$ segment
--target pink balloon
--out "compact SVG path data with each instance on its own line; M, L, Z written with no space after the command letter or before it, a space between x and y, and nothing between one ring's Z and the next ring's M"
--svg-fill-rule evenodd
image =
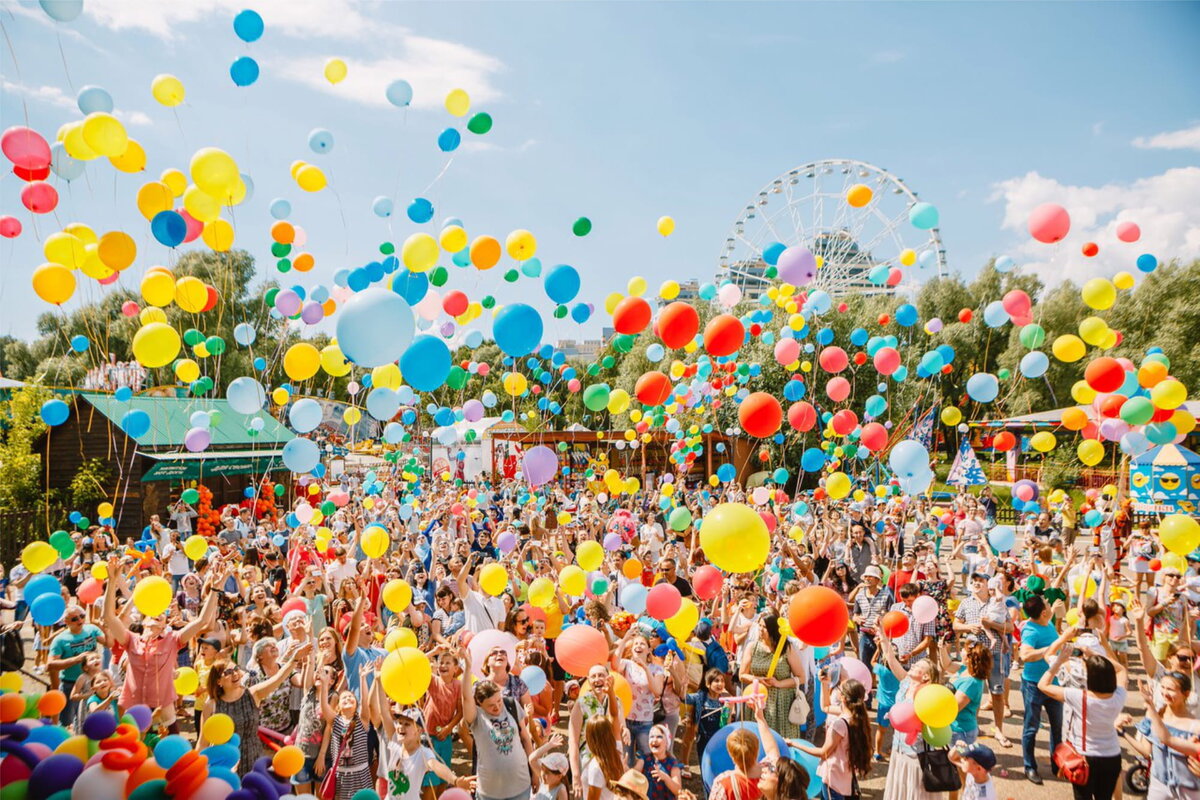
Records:
M806 285L814 279L817 271L816 258L811 251L801 246L794 246L786 249L780 254L776 264L779 279L798 287Z
M581 387L581 383L578 379L572 378L574 379L569 380L567 386L568 390L572 393L576 393L580 391Z
M913 617L916 622L920 624L928 624L933 622L939 611L939 606L936 600L932 597L928 595L920 595L914 602L912 608Z
M926 327L930 333L939 333L943 328L943 321L939 318L935 317L926 322Z
M1130 222L1123 222L1117 225L1116 233L1117 237L1120 241L1130 243L1137 242L1140 238L1141 233L1140 228L1136 223Z
M136 316L140 310L139 305L134 301L131 300L124 302L121 308L123 315L130 317Z
M916 715L915 708L910 700L894 704L888 713L888 717L894 729L903 733L912 733L919 732L922 724Z
M843 682L850 679L856 680L863 685L867 692L871 691L873 684L872 674L870 668L865 665L862 661L856 658L847 656L843 656L839 660L841 668L841 679Z
M780 339L775 345L774 350L774 356L778 364L785 366L794 362L799 357L800 349L800 344L797 340L789 338Z
M901 354L894 348L885 346L877 350L873 358L874 365L878 372L883 375L893 375L901 364Z
M558 469L558 458L554 450L544 445L538 445L525 452L523 459L522 467L525 478L533 486L539 486L548 482L554 477Z
M1066 237L1070 229L1070 218L1068 212L1061 206L1050 202L1037 207L1030 215L1028 221L1028 228L1032 237L1040 242L1048 244L1056 243Z
M682 597L678 589L673 584L661 583L651 588L647 595L646 607L648 615L659 620L665 620L678 613L682 603Z
M1022 290L1014 289L1005 294L1002 300L1002 306L1007 313L1013 318L1024 317L1029 315L1032 303L1028 294Z
M516 662L516 650L517 640L515 636L495 629L481 631L473 637L468 646L471 655L473 672L478 676L482 676L489 653L498 648L502 649L507 653L510 671L514 666Z
M21 222L15 217L5 215L0 217L0 236L7 238L14 238L20 235L22 228Z
M439 293L430 288L425 296L416 305L414 309L421 318L432 321L438 317L442 310L442 299Z
M18 167L29 170L39 170L49 167L51 159L50 147L42 136L34 130L20 126L15 126L7 129L0 137L0 150Z
M478 364L478 374L481 376L485 376L489 374L491 368L489 364L485 363Z
M110 285L116 282L120 277L119 273L114 271L113 273L101 279L98 279L98 283L101 285Z
M846 368L848 364L848 357L845 351L841 347L835 346L830 346L823 349L819 355L818 360L820 367L827 372L834 373L840 372Z
M842 402L849 396L850 390L850 384L844 377L838 376L829 380L826 385L826 393L829 398L835 402Z
M21 191L21 199L24 206L33 213L40 214L50 213L56 208L59 198L57 190L50 184L43 181L37 181L26 184Z
M303 227L296 225L294 228L294 235L292 244L294 248L303 247L307 242L307 232Z
M181 207L174 210L184 219L186 226L186 233L183 241L186 243L193 241L202 234L204 223L196 219L185 209Z

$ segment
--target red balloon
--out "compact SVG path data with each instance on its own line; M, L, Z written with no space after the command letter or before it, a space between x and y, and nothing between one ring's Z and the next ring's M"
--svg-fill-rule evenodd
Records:
M1082 246L1081 251L1085 257L1093 257L1097 255L1099 251L1099 248L1097 244L1093 242L1087 242Z
M849 395L851 386L848 381L840 375L829 380L826 385L826 392L829 398L835 402L840 402L845 400Z
M693 590L697 598L701 600L710 600L719 594L723 586L724 577L720 570L710 564L699 567L693 574L692 581Z
M33 213L40 214L50 213L56 208L59 198L57 190L50 184L42 181L28 183L21 189L21 199L24 206Z
M30 170L48 168L51 161L51 153L49 145L39 133L27 127L15 126L7 129L0 137L0 150L15 166Z
M739 423L748 435L758 438L766 438L772 436L780 429L783 415L782 409L778 401L771 394L764 392L755 392L746 397L739 406Z
M555 658L564 670L574 676L586 676L591 667L608 662L608 643L604 634L597 629L586 625L573 625L563 630L555 642Z
M655 406L663 404L671 395L672 387L670 379L660 371L649 371L640 376L635 385L635 395L642 404L649 406Z
M30 169L14 165L13 172L20 179L25 181L46 180L50 174L50 166Z
M904 635L909 629L909 621L907 616L899 611L889 611L880 618L879 626L884 635L890 639L898 638Z
M969 323L973 317L973 310L966 308L960 310L958 314L958 318L960 322L965 323Z
M1028 228L1032 237L1041 243L1052 244L1064 239L1070 230L1070 218L1068 212L1061 206L1051 203L1046 203L1035 208L1028 219Z
M849 621L848 607L840 595L832 589L822 586L810 586L795 594L789 604L788 617L794 635L807 644L816 647L830 646L841 640L846 632Z
M637 334L644 330L651 321L652 310L648 302L640 297L631 296L625 298L618 303L613 312L612 316L614 328L618 334Z
M993 448L1000 452L1005 452L1013 448L1016 444L1016 437L1010 432L1006 431L1002 431L995 436L993 440Z
M665 620L677 614L682 604L682 597L678 589L671 584L664 583L653 586L647 594L646 609L648 614L652 617L659 620Z
M765 511L758 512L760 517L763 521L767 528L769 533L774 533L778 524L775 516Z
M836 434L844 436L853 431L858 424L858 419L856 414L852 411L848 409L844 409L835 413L831 420L831 426Z
M830 373L838 373L844 370L848 364L848 356L842 348L835 346L830 346L823 349L819 355L818 362L823 370Z
M93 577L90 577L79 585L76 593L81 603L88 605L92 604L101 597L104 591L104 584Z
M456 317L466 312L469 305L469 300L464 292L457 290L452 290L443 297L442 304L443 309L449 316Z
M295 597L286 601L280 608L281 616L285 616L292 611L297 610L304 612L307 616L307 605L303 598Z
M745 330L740 320L728 314L714 316L705 327L704 336L704 345L707 352L711 355L720 357L733 354L742 346L745 336Z
M886 428L880 423L873 422L863 426L860 436L860 441L862 445L872 452L878 452L886 446L888 439L888 433Z
M22 228L21 222L15 217L5 215L0 217L0 236L7 238L14 238L20 235Z
M1102 416L1106 418L1115 418L1119 417L1121 408L1127 399L1124 395L1116 394L1111 394L1106 396L1100 401L1099 410Z
M794 429L798 431L805 432L811 430L816 422L817 416L815 408L806 401L799 401L792 404L788 410L788 418L789 422Z
M894 348L885 346L877 350L873 358L873 362L876 369L882 375L891 375L898 369L901 364L901 354Z
M1149 566L1150 570L1156 572L1162 569L1162 563L1160 559L1154 558L1156 559L1151 559L1148 566Z
M1099 393L1113 392L1120 388L1125 382L1125 371L1117 359L1109 357L1100 357L1091 361L1085 369L1084 378L1088 385Z
M219 301L219 293L213 286L206 286L207 296L207 300L205 305L201 310L202 313L207 312L213 309Z
M656 325L656 330L665 347L672 349L682 348L694 339L699 329L699 315L695 308L683 302L673 302L664 307L659 313Z

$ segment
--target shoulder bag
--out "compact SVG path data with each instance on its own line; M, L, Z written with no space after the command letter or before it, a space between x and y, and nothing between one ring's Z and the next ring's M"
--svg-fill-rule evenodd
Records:
M1064 741L1055 748L1052 759L1064 779L1075 785L1085 785L1089 782L1090 769L1085 755L1069 741ZM1083 688L1081 692L1082 720L1082 736L1081 740L1086 748L1087 702L1087 689Z
M930 793L947 792L954 792L962 789L962 780L958 769L948 758L948 748L930 749L927 743L925 749L917 754L922 777L922 784L925 791Z
M352 719L348 724L336 757L330 766L319 787L319 796L321 800L334 800L337 788L337 775L342 757L350 743L354 733L354 726L358 719Z

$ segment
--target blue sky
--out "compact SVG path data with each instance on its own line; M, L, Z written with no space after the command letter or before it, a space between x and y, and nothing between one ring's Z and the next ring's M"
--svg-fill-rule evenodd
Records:
M267 207L273 197L289 198L318 266L302 282L331 284L334 271L371 261L381 240L399 241L418 228L399 215L382 221L369 210L374 196L391 195L401 209L435 180L449 159L433 145L439 130L456 121L440 105L447 90L462 86L496 121L490 135L471 137L426 196L436 205L435 221L459 216L472 235L527 228L536 233L543 262L575 264L585 276L581 297L598 302L638 274L650 282L712 276L720 248L738 211L773 177L811 159L858 158L888 168L939 209L950 268L970 276L991 256L1006 252L1050 279L1128 269L1128 255L1105 249L1097 260L1077 258L1078 242L1104 239L1119 218L1133 218L1144 228L1144 246L1164 258L1200 255L1200 55L1200 3L353 3L348 0L169 2L86 0L81 18L55 24L32 2L0 2L5 42L0 113L4 127L27 123L51 139L60 124L81 118L73 97L87 83L110 91L129 132L149 153L147 173L125 176L101 160L68 187L53 177L63 196L57 213L33 219L19 203L20 181L8 173L0 182L0 213L16 215L26 227L19 239L0 241L0 333L29 336L37 314L49 308L34 296L28 277L43 260L40 240L72 221L131 233L140 253L120 284L136 287L144 268L171 260L133 204L136 189L168 167L184 168L195 149L213 145L229 151L255 182L254 198L233 210L238 242L257 256L261 275L273 273ZM1056 258L1031 248L1022 223L1029 208L1053 199L1070 209L1078 227ZM456 272L450 287L510 300L530 293L527 281L510 288L500 278L507 259L491 273ZM317 163L328 173L332 188L312 196L298 191L287 170L295 158ZM168 72L185 82L188 100L174 112L151 99L150 81ZM233 35L232 18L243 6L257 9L267 22L264 38L247 46ZM234 87L227 69L236 56L256 57L263 74L251 88ZM397 77L414 84L415 107L402 111L385 104L381 87ZM331 55L346 59L351 75L339 86L325 84L320 67ZM307 146L308 132L320 126L334 133L333 152L315 156ZM547 339L576 337L580 327L566 321L549 326ZM580 240L569 228L581 214L592 218L595 232ZM664 213L677 219L676 233L664 240L654 229ZM82 281L75 303L103 290ZM535 285L539 307L552 307Z

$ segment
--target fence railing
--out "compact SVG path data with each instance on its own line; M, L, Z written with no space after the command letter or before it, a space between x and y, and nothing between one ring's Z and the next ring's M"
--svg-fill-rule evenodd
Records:
M53 531L60 529L72 529L67 517L71 511L65 507L51 506L25 510L8 510L0 511L0 563L9 569L18 562L21 552L26 545L38 539L46 540Z

